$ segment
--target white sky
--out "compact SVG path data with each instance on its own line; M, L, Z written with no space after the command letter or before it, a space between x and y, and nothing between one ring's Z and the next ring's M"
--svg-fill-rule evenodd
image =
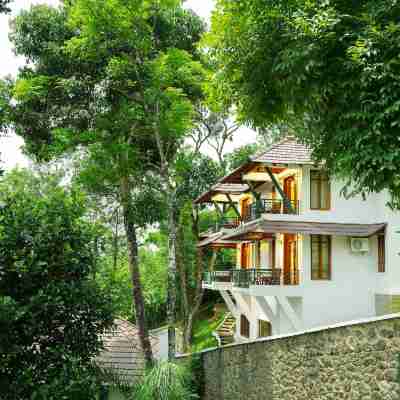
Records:
M16 57L13 53L12 46L8 39L9 29L9 19L13 16L17 15L22 9L28 9L31 5L38 4L44 4L57 5L58 0L14 0L11 5L12 11L11 15L0 15L0 78L9 75L16 76L19 66L23 65L23 59ZM7 169L17 166L26 166L29 164L27 159L22 155L21 148L23 144L23 140L15 135L11 135L8 137L0 137L0 152L2 164ZM214 5L214 0L186 0L185 6L192 9L199 15L208 21ZM228 144L227 149L228 152L239 146L255 141L255 133L247 129L243 129L237 134L233 142Z

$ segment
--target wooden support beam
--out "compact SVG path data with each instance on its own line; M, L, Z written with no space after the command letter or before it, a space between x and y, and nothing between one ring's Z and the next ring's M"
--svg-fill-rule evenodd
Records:
M250 191L254 197L256 202L256 210L257 218L261 216L263 206L262 205L261 197L261 193L256 192L255 188L252 182L250 181L245 181L246 183L249 187Z
M231 208L233 209L237 216L240 221L242 220L242 217L239 211L235 205L231 197L227 192L226 195L226 196L229 202Z
M218 203L214 201L212 202L215 207L216 210L219 215L223 220L224 217L224 211L222 211L218 205Z
M290 201L287 197L286 195L275 176L271 170L269 166L266 165L266 170L270 177L275 187L278 191L282 198L285 206L291 213L295 213L295 211Z

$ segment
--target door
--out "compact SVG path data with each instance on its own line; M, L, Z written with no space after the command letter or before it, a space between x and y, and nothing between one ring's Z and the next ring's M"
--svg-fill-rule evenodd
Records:
M241 249L241 269L249 269L250 267L250 244L248 243L243 243Z
M296 235L292 234L284 234L284 261L283 280L285 285L298 285L297 258L297 240Z
M284 181L283 189L285 194L289 201L291 201L292 206L295 210L297 207L297 189L296 180L294 176L289 176L291 177L287 177Z
M250 198L245 198L247 199L242 200L241 205L241 211L242 219L245 221L250 219L251 217L251 207Z

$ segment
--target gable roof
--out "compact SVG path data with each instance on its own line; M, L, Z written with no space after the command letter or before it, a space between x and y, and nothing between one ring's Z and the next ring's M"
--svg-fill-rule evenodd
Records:
M101 368L113 370L123 381L131 382L144 374L145 366L145 358L140 344L137 327L128 321L120 319L115 319L113 327L109 330L102 334L101 338L104 349L96 358L96 362ZM158 341L155 337L150 337L153 348L158 345Z
M242 175L248 173L256 164L270 164L271 168L274 172L279 172L279 166L294 164L299 165L310 164L314 164L311 158L311 149L305 145L301 143L293 136L288 136L270 147L267 151L263 151L251 157L248 162L243 164L221 179L208 191L199 196L194 202L197 204L200 203L209 202L214 195L220 193L228 193L230 188L232 193L244 193L249 189L246 183L242 181Z
M313 164L311 157L311 149L307 146L299 142L294 136L289 136L277 143L271 146L268 150L261 153L250 158L252 162L262 163L277 164Z

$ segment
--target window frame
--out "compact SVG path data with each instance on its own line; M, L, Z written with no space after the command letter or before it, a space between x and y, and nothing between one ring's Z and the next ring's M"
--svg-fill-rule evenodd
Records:
M325 173L326 179L322 179L322 177L323 171L319 170L310 170L310 209L313 210L323 211L327 211L331 210L331 184L330 177L326 174ZM321 194L322 182L327 182L328 203L327 207L322 207L322 198ZM313 195L313 181L317 181L318 183L318 197L319 207L313 207L312 203ZM314 174L318 174L319 178L316 179L312 177Z
M242 337L249 338L250 336L250 322L247 317L243 314L241 314L240 319L240 334Z
M332 281L332 236L328 235L315 235L311 234L310 237L310 247L311 255L310 259L311 269L311 280L316 281ZM322 247L323 243L322 238L327 238L328 242L328 278L323 277ZM319 260L318 277L314 277L313 258L313 244L316 242L313 242L313 238L318 238L319 250L318 249L319 255Z
M258 319L258 336L259 338L268 337L272 335L272 326L270 322L271 321L269 321ZM264 326L263 328L269 330L269 335L262 335L261 332L262 331L262 326L264 323L268 325L268 328L267 328Z

